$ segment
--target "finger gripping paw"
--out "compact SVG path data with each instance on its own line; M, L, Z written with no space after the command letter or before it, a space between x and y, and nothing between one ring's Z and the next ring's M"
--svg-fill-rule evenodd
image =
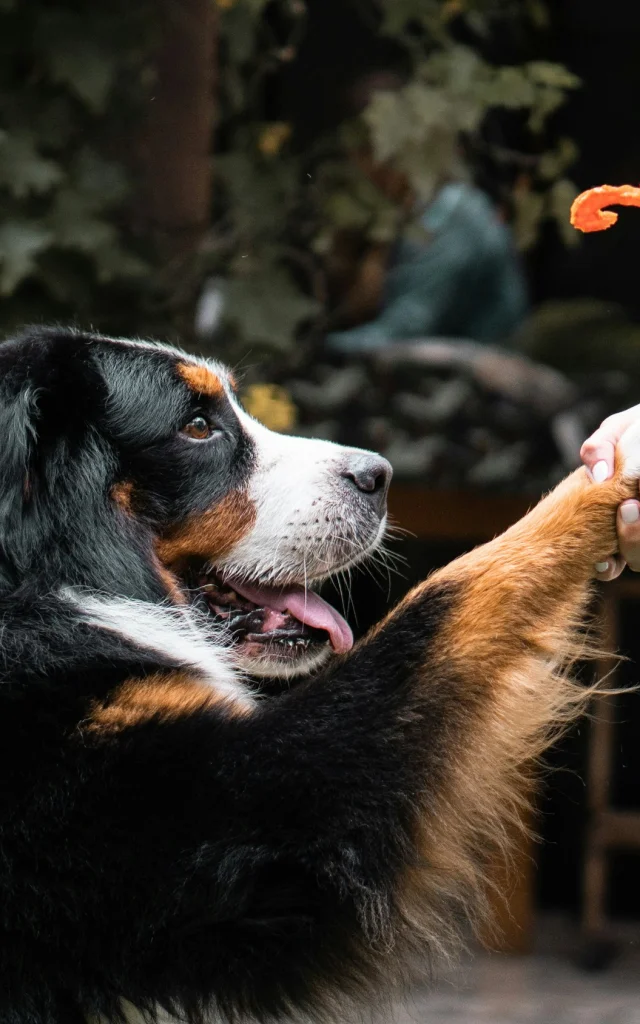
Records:
M617 451L617 455L620 462L620 470L624 479L629 480L636 480L640 479L640 419L638 419L624 432L618 444Z

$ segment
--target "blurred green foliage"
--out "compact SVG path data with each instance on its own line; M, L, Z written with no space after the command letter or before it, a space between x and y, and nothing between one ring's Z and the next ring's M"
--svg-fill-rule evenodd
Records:
M139 2L90 0L53 4L24 3L19 0L0 0L0 329L4 332L21 323L42 319L75 319L113 329L135 329L142 314L142 296L151 271L143 250L125 231L124 210L132 187L121 158L127 149L126 132L135 130L136 109L149 84L149 59L155 42L151 7Z
M226 323L237 348L287 352L304 322L321 326L326 293L322 262L340 230L357 230L370 240L389 241L406 225L404 211L384 197L347 157L367 136L378 159L391 161L407 173L417 194L426 200L442 175L458 173L458 134L465 135L469 154L483 147L482 126L488 112L501 107L526 114L526 132L539 143L525 159L512 194L517 236L524 247L533 245L542 219L555 218L569 243L567 211L575 190L567 175L576 153L571 141L563 138L548 152L543 145L545 124L579 82L561 65L536 60L517 66L494 66L480 56L481 42L504 20L542 29L548 16L544 0L348 0L379 33L393 38L406 52L412 70L409 82L397 92L378 92L358 123L345 124L338 139L319 140L311 153L301 153L288 122L264 119L264 93L272 76L295 58L306 29L306 0L210 0L219 8L220 62L215 221L192 270L199 279L215 273L226 281ZM37 319L77 320L112 332L171 334L173 307L162 291L171 288L171 274L162 273L149 240L132 233L130 160L143 107L153 88L153 57L158 41L158 13L151 0L58 0L48 3L0 0L0 331ZM289 26L286 34L272 30L274 8ZM495 159L518 162L520 154L496 152ZM459 42L461 24L472 44Z
M232 279L227 320L240 350L259 347L278 336L278 349L291 344L297 326L313 317L313 306L295 303L291 285L317 304L316 328L321 329L324 292L321 267L339 232L357 232L371 242L391 242L401 230L415 230L402 207L383 195L348 156L367 141L377 161L391 163L407 175L419 200L427 201L442 178L473 172L474 153L514 167L510 199L517 242L523 250L535 244L543 220L554 219L566 244L575 244L577 237L569 224L569 208L577 190L567 175L578 151L570 138L555 138L549 146L546 125L580 81L562 65L534 59L518 65L495 66L481 56L483 41L505 22L515 23L525 32L546 27L549 12L542 0L349 0L365 23L403 48L412 72L402 88L375 92L362 117L343 125L336 140L319 140L312 152L300 153L290 124L261 120L264 87L283 64L292 60L305 30L306 4L301 0L282 0L278 5L289 18L290 36L285 42L270 29L269 13L274 5L257 0L218 0L222 10L221 124L219 134L225 154L215 162L225 201L222 215L212 232L211 247L217 272ZM517 152L489 146L482 132L487 114L498 109L520 112L527 151ZM256 304L258 293L264 294L264 321ZM459 140L464 138L465 166L461 162Z

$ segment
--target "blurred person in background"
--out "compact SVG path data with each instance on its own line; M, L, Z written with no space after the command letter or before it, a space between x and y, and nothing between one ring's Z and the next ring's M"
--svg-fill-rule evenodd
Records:
M528 311L527 288L510 229L487 195L466 180L455 180L454 173L444 173L429 198L418 197L405 172L391 161L378 163L369 144L353 150L352 158L360 171L388 199L403 210L412 229L401 231L393 243L369 245L340 304L338 317L355 325L329 334L326 342L331 350L349 355L370 353L394 341L442 337L474 340L497 345L509 338L522 323ZM362 78L350 93L350 106L358 112L364 109L375 91L400 89L404 82L395 72L379 72ZM451 138L452 164L459 163L457 140Z

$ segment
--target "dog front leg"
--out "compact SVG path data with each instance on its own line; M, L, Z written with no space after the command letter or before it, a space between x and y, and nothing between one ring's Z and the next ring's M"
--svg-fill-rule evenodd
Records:
M640 430L635 429L623 437L613 480L596 485L584 469L575 472L503 535L456 560L416 587L364 644L359 655L397 681L403 664L412 675L423 719L425 751L423 809L418 821L420 859L405 875L404 913L427 922L440 921L446 938L447 925L463 916L480 919L486 909L487 867L494 854L508 848L513 823L520 821L534 762L566 723L585 707L590 692L572 683L567 669L587 648L579 627L589 595L594 563L605 560L616 549L615 512L619 502L637 493Z
M615 507L637 487L634 464L622 456L615 480L597 486L580 470L503 536L456 561L416 588L386 621L329 670L247 713L235 715L199 690L202 701L163 702L168 681L142 681L155 690L151 722L145 704L137 721L125 688L122 708L115 694L73 744L81 766L76 824L82 856L66 882L88 908L86 928L95 920L93 907L108 906L117 890L124 905L144 906L144 925L130 940L134 950L123 962L118 932L107 931L95 970L115 971L120 993L138 992L140 1001L180 1006L185 991L194 1006L214 1006L267 1021L328 1006L343 1009L346 996L384 990L416 951L422 960L454 949L468 921L479 923L486 909L487 869L493 851L506 848L509 822L518 817L526 768L559 726L584 704L584 692L569 682L563 670L574 649L575 627L587 596L593 564L615 548ZM124 871L120 852L134 825L136 830ZM66 862L53 847L49 853L57 869ZM101 831L95 831L93 810L100 806Z

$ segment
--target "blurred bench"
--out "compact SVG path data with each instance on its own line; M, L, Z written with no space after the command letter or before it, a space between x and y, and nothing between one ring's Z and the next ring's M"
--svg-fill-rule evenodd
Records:
M607 915L608 882L611 854L620 851L640 851L640 810L616 807L613 787L616 765L621 749L616 734L618 698L614 695L599 697L595 702L590 731L587 784L588 818L585 846L582 899L582 963L588 969L600 969L607 966L615 952L615 930ZM614 585L602 589L603 650L613 652L620 650L623 639L620 634L621 612L623 603L640 601L640 578L629 575L618 579ZM615 689L618 661L612 657L601 659L598 676L606 679L607 688Z

